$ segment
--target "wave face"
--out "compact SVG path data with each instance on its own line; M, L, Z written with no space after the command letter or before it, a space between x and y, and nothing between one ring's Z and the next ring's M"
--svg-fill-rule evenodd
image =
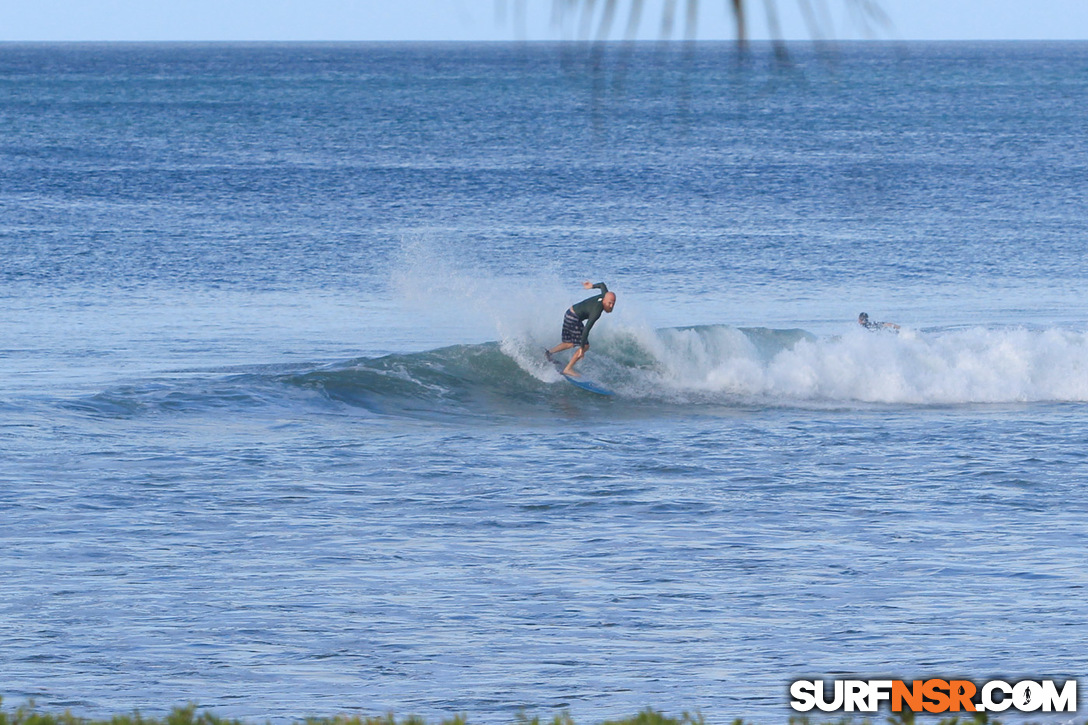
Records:
M318 367L264 368L213 378L198 376L116 388L70 404L78 410L112 416L266 406L346 409L384 416L433 417L553 416L556 405L644 414L677 406L776 407L825 407L878 404L914 406L1088 401L1088 333L1058 330L998 329L976 328L935 332L869 333L860 330L836 337L818 338L804 331L706 326L675 329L614 331L596 343L579 369L614 390L614 398L601 398L564 384L556 370L543 359L541 344L521 339L448 347L425 352L358 359Z

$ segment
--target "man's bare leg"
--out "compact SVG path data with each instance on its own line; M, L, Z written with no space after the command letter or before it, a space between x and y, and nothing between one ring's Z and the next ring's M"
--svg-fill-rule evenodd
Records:
M585 352L588 348L588 344L580 347L575 351L567 365L562 372L563 375L575 376L579 376L581 375L573 370L574 365L584 357Z

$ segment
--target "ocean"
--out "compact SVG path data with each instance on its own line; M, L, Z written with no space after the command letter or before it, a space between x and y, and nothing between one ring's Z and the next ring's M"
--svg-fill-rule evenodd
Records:
M453 716L490 724L568 712L580 723L633 714L646 707L721 721L786 722L791 681L801 678L1071 679L1088 673L1088 625L1085 621L1088 441L1088 43L791 43L787 60L758 43L743 55L731 44L0 44L0 58L0 692L5 708L27 703L94 717L194 703L219 715L271 722L343 713ZM543 358L588 279L617 292L616 310L597 321L581 371L616 392L607 398L569 386ZM855 322L860 311L901 327L870 333Z

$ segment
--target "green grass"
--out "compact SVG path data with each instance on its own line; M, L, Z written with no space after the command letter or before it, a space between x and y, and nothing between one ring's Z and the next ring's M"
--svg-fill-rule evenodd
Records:
M194 705L174 708L168 716L160 718L143 717L139 712L96 720L76 716L67 711L61 714L42 712L32 703L7 712L0 705L0 725L255 725L241 720L221 718L207 711L201 711ZM301 725L428 725L425 720L416 716L397 718L392 714L382 716L341 715L329 718L299 718L295 721ZM594 725L707 725L702 715L685 713L678 717L673 717L651 709L646 709L636 715L622 719L605 721ZM915 717L909 713L873 720L866 719L859 721L848 717L835 720L814 721L806 717L791 717L788 725L878 725L884 723L891 725L915 725ZM570 714L564 713L547 720L520 714L511 725L576 725ZM999 720L991 719L983 712L970 717L950 717L939 720L937 725L1000 725ZM440 725L469 725L469 719L462 714L441 721ZM740 718L731 721L731 725L745 725L745 721Z

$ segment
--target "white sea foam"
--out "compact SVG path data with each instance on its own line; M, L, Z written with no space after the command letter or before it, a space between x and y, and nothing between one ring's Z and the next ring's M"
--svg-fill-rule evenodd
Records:
M980 327L926 332L911 330L870 333L846 321L841 335L820 338L799 330L743 329L725 325L656 329L646 324L637 300L620 296L620 311L594 329L593 350L581 367L630 398L689 398L700 396L787 403L804 401L927 404L1005 403L1044 401L1088 402L1088 333L1072 330ZM450 343L497 336L502 351L537 381L552 383L561 378L543 358L543 349L558 342L563 309L583 297L579 279L562 279L556 274L498 276L470 268L461 257L447 253L434 236L423 235L404 244L392 283L402 298L419 310L421 324L444 327L461 336Z
M932 404L999 403L1041 401L1088 401L1088 333L1060 330L996 329L976 328L930 333L908 331L898 334L851 331L841 336L820 339L791 331L743 330L725 326L626 332L650 358L633 376L629 386L675 393L720 393L732 396L789 401L851 401L881 403Z

